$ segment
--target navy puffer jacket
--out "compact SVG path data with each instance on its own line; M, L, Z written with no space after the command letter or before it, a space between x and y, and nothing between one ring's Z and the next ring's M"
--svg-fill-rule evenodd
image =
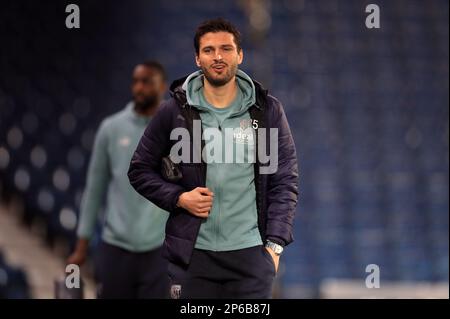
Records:
M164 180L160 172L162 158L169 155L170 149L178 141L170 139L170 134L173 129L180 127L185 128L192 132L192 126L193 120L201 120L198 111L186 103L186 93L181 87L186 77L173 82L170 88L171 98L162 104L145 131L131 160L128 175L131 184L137 192L161 208L171 213L166 224L166 235L164 243L164 257L173 262L185 265L189 264L201 223L201 218L194 216L185 210L176 206L180 194L198 187L205 187L207 165L203 161L199 163L179 163L183 178L175 184ZM278 128L278 167L276 171L270 174L260 174L260 166L264 165L257 160L255 164L255 182L258 217L258 227L263 241L269 239L284 246L293 241L292 229L298 196L298 183L299 179L296 150L288 122L281 103L267 92L258 82L254 81L256 92L256 103L248 109L252 120L257 120L258 128ZM196 143L192 143L192 133L190 154L197 150L192 149ZM266 150L270 150L268 137L266 141ZM258 149L258 139L255 147ZM204 146L203 139L200 144Z

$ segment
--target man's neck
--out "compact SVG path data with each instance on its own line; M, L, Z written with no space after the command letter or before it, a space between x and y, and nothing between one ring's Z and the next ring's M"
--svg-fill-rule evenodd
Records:
M156 113L157 109L157 104L152 106L144 109L139 108L135 106L134 109L134 110L138 115L146 117L151 117Z
M224 108L228 106L233 102L236 97L237 93L237 86L236 81L234 76L228 83L220 87L216 87L212 85L204 78L204 96L207 102L215 107L220 108Z

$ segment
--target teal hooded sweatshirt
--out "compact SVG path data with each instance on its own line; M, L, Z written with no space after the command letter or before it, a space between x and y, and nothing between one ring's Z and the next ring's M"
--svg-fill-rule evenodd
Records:
M204 152L206 154L207 168L206 185L214 194L213 204L209 215L202 223L194 248L215 251L225 251L236 250L256 246L262 244L257 222L256 194L254 178L255 137L251 119L248 110L255 102L255 87L250 77L239 69L236 76L238 88L236 99L230 105L224 108L217 108L207 102L203 93L203 73L198 71L190 75L183 84L183 88L186 92L187 102L192 106L198 109L202 123L203 135L206 144Z
M88 170L86 187L84 191L81 206L77 235L81 238L90 239L93 234L100 210L104 206L104 225L101 239L110 244L134 252L145 252L161 246L165 235L165 225L169 214L155 205L137 193L129 183L127 173L131 158L145 129L150 122L150 118L138 115L134 110L134 103L130 102L125 109L104 119L97 133Z

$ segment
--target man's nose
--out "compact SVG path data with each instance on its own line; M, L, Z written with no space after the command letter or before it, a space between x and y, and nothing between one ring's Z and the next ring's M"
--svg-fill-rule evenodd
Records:
M137 81L134 85L134 90L137 92L141 92L143 88L143 84L140 80L138 83Z
M222 60L222 55L220 53L216 53L215 60Z

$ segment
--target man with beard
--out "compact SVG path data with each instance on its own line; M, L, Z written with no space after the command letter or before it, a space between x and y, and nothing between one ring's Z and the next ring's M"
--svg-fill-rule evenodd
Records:
M164 298L168 296L167 261L161 256L161 247L164 237L164 229L168 214L139 195L130 185L126 174L131 157L145 129L157 110L166 90L166 76L163 66L153 60L139 64L134 68L131 87L133 99L123 110L106 118L101 124L96 136L88 171L86 187L84 191L77 234L79 238L74 253L66 260L70 264L83 265L87 255L89 241L92 237L104 195L106 195L105 212L101 242L95 260L96 275L98 282L98 298Z
M270 298L282 248L292 241L292 226L298 194L298 172L295 146L282 105L260 85L237 67L243 62L240 33L231 23L222 19L214 19L199 25L194 40L196 65L201 69L171 84L172 98L163 104L144 134L132 158L128 175L131 183L137 191L152 202L170 213L166 228L164 255L169 261L168 271L171 282L171 298ZM175 182L160 174L160 162L169 152L173 161L178 162L176 155L185 158L179 164L181 179ZM257 150L265 144L278 149L277 167L269 172ZM174 133L184 129L190 133L190 145L187 149L181 148L183 155L173 151L180 141L174 139ZM256 131L270 128L278 132L274 137L274 146L269 139L269 134L260 140ZM202 162L196 161L190 156L197 152L195 145L200 145L203 152ZM201 132L197 135L195 127L201 120ZM236 152L226 148L222 149L223 145L232 145ZM224 157L217 161L216 151ZM213 140L206 136L214 131ZM253 162L250 155L257 157Z

